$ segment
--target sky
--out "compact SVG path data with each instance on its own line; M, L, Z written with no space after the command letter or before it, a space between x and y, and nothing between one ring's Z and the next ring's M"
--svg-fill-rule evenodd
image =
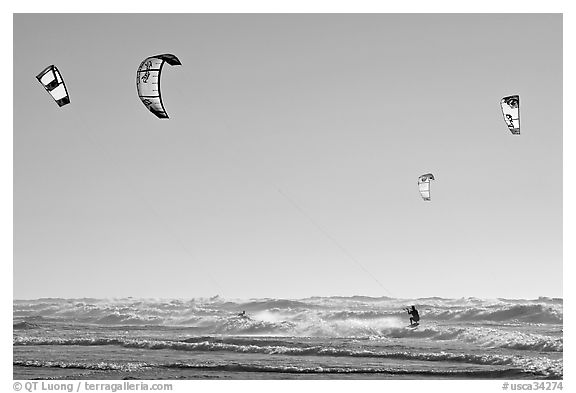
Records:
M340 295L534 298L540 296L562 297L562 16L558 14L181 14L15 14L14 25L14 297L188 297L221 295L227 297L295 297ZM136 68L146 56L173 52L183 66L164 66L161 91L170 120L157 119L138 100L135 84ZM59 109L34 77L50 63L59 67L70 93L71 104ZM521 136L511 135L501 117L500 98L520 94ZM417 176L432 172L431 202L424 202L418 193Z

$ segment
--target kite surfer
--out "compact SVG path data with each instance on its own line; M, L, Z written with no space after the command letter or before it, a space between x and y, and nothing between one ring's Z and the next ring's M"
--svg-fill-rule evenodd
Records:
M406 310L411 317L410 318L410 325L414 325L419 323L418 322L420 319L419 314L414 305L410 307L412 308L406 308Z

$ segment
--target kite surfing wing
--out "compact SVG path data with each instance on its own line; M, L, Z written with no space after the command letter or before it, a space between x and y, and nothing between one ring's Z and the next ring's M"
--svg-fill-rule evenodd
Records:
M511 133L515 135L519 135L520 133L519 97L517 94L512 96L508 96L501 99L501 106L504 119Z
M36 76L37 79L60 107L70 103L70 98L63 80L61 75L59 71L56 66L50 65L41 72Z
M146 58L139 66L137 72L137 91L140 99L145 106L154 114L159 118L169 118L163 104L160 86L160 76L164 63L171 65L181 65L180 61L175 55L169 54L162 54Z
M430 193L430 180L435 180L433 175L430 173L422 175L418 177L418 185L420 193L424 201L429 201L431 200Z

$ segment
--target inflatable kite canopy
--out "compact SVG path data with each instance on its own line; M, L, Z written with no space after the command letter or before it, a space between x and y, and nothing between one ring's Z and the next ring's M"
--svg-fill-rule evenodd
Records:
M56 66L50 65L41 72L36 76L37 79L60 107L70 103L69 95L61 75L59 71Z
M160 86L160 77L164 63L174 66L181 65L180 61L174 54L162 54L146 58L139 66L137 72L137 89L138 95L143 104L154 114L159 118L169 118L163 104Z
M429 173L419 176L418 181L418 185L420 193L424 201L429 201L431 200L430 191L430 180L435 180L433 174Z
M508 127L512 134L516 135L520 134L519 96L520 95L511 95L513 96L508 96L501 99L501 106L504 119Z

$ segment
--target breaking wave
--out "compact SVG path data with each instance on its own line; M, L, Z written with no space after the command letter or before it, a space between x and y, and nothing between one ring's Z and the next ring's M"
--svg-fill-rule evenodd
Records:
M433 309L427 317L438 320L457 321L480 321L507 322L509 321L548 324L560 324L564 321L561 309L545 304L515 304L513 305L496 305L485 307L463 308L449 309L445 310L441 309Z
M21 330L36 329L40 328L40 326L34 323L29 322L25 321L21 321L23 322L14 323L13 326L13 330Z
M14 361L12 365L22 367L69 368L87 370L133 372L153 368L160 368L178 370L193 370L239 372L305 374L379 374L402 375L429 376L433 377L444 376L455 378L514 378L526 374L534 375L534 373L525 371L515 368L509 368L493 370L414 370L401 368L369 367L356 368L332 367L277 366L254 364L221 364L199 363L172 363L166 364L144 363L120 363L106 362L94 363L38 361Z
M39 320L97 324L101 325L162 326L214 327L214 331L236 331L240 328L252 332L270 332L275 329L285 330L303 325L338 323L344 321L391 323L400 328L407 319L404 309L406 305L416 304L423 320L446 322L532 323L537 324L563 324L563 299L540 298L533 300L485 300L473 298L455 299L430 298L410 299L373 298L356 296L347 298L341 297L320 298L316 297L298 300L272 299L257 299L245 301L235 301L219 298L182 300L126 299L59 299L15 300L13 306L14 318L30 321ZM252 323L247 324L242 321L235 321L231 318L244 309L252 318Z
M291 345L279 341L273 345L269 342L255 340L251 342L240 343L207 340L201 341L198 337L179 341L108 338L73 338L69 339L57 338L16 338L13 345L74 345L85 346L114 345L129 348L156 350L167 349L181 351L195 351L214 352L223 351L239 353L254 353L270 355L305 356L318 356L391 359L429 361L444 361L466 363L481 365L513 366L544 375L559 375L562 371L562 362L543 358L538 360L537 365L535 359L524 359L520 357L507 355L440 352L385 351L363 350L356 350L307 344Z

